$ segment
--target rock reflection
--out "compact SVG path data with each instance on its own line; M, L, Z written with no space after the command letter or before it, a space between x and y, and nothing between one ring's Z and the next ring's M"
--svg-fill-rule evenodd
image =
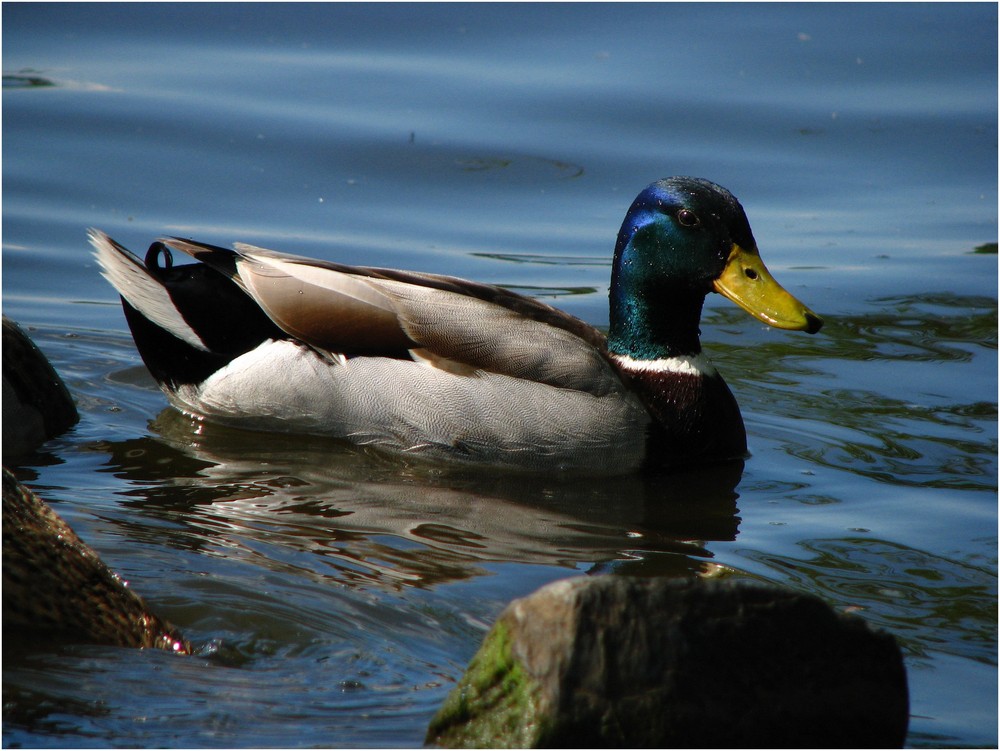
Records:
M489 562L513 562L574 567L640 559L647 553L667 554L657 567L657 574L689 575L705 570L712 555L705 543L736 538L738 531L736 486L742 474L742 463L663 477L632 476L604 479L513 474L492 470L459 470L409 463L330 440L251 433L198 422L168 409L151 424L158 436L104 444L96 447L111 454L107 470L131 483L125 505L142 506L143 516L123 522L137 538L152 534L162 543L240 559L274 570L294 570L349 583L423 587L483 575ZM150 517L170 520L169 528L148 528ZM306 557L288 555L288 550L314 554Z

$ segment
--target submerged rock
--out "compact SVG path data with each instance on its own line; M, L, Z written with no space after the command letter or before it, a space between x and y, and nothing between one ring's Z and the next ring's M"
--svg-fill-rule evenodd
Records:
M646 579L606 576L562 580L512 603L503 611L462 678L431 722L426 742L449 747L897 747L904 744L908 722L908 692L902 656L892 635L870 629L859 617L837 613L817 598L767 586L700 580Z
M38 641L60 640L76 643L93 643L133 647L152 647L190 654L191 646L174 627L151 612L144 603L55 512L4 468L3 472L2 551L2 591L4 642L9 645L16 639Z
M66 386L44 355L14 321L3 315L2 322L2 339L3 457L15 457L31 452L44 442L72 427L80 418Z

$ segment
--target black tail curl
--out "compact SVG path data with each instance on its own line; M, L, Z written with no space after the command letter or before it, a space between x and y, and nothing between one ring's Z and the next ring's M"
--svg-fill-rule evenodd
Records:
M166 290L175 309L206 346L202 349L180 339L151 321L123 298L122 302L126 317L142 359L158 382L174 390L182 384L198 384L240 355L250 351L269 339L282 339L288 337L240 287L224 274L203 263L175 265L172 251L165 243L157 241L151 244L145 255L144 262L147 270Z
M155 241L149 247L145 256L144 261L147 269L159 278L159 271L168 271L173 268L173 254L169 247L160 241ZM161 256L164 261L164 265L160 267L159 260Z

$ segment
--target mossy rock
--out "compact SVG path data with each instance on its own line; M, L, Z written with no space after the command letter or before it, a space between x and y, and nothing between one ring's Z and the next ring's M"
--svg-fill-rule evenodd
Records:
M905 740L908 718L908 693L901 653L892 635L872 630L857 616L836 613L819 599L772 587L703 580L643 579L607 576L563 580L510 604L500 616L464 676L431 722L426 743L449 747L900 747Z
M437 735L436 727L442 728L449 740L448 745L468 748L495 747L500 738L510 747L531 747L535 738L534 727L540 719L538 715L538 695L540 686L511 655L509 630L502 622L491 631L470 664L459 688L452 692L436 716L429 735Z

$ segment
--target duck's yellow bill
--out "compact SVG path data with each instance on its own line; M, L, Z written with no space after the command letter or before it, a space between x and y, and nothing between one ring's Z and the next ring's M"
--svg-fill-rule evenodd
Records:
M723 295L763 322L780 329L803 330L813 334L819 331L823 324L822 319L783 288L770 274L756 249L748 250L734 243L728 262L722 273L714 282L714 290Z

